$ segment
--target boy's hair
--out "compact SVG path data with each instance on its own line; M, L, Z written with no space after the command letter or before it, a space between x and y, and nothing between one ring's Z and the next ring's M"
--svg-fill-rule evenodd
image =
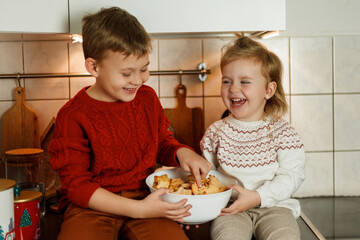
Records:
M105 51L110 50L123 53L127 56L133 54L139 56L143 56L151 51L151 38L136 17L135 17L123 9L116 7L112 7L110 8L103 8L97 13L84 16L82 20L83 48L85 59L90 57L100 61L103 59Z
M280 117L284 115L287 111L288 107L283 88L282 83L282 65L281 61L277 55L270 51L264 46L258 42L251 39L251 38L243 36L237 39L231 44L224 46L222 50L223 52L221 59L221 69L231 62L241 59L252 59L257 62L261 64L261 70L262 74L266 79L268 84L271 82L275 82L277 86L274 96L268 100L267 100L264 111L269 114L273 115L275 117Z

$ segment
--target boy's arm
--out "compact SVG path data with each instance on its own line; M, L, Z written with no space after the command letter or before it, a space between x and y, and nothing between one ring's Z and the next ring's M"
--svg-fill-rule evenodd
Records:
M110 192L102 188L98 188L93 194L90 199L88 205L89 208L99 211L117 215L125 216L133 218L151 218L164 217L179 222L183 222L183 218L190 215L188 211L191 207L191 205L186 205L186 199L176 203L171 203L162 201L161 196L169 191L163 188L156 191L148 196L142 200L136 200L120 196Z
M192 172L197 182L198 186L201 186L201 179L205 178L208 173L211 169L215 169L218 165L216 157L217 140L214 137L214 127L213 125L208 128L200 142L200 147L203 152L203 157L201 157L195 153L191 152L186 149L179 149L176 153L182 168L186 171Z
M54 131L54 135L49 147L50 157L50 162L53 169L57 172L62 182L61 191L66 194L68 200L79 206L86 208L89 200L94 191L100 187L99 184L92 181L93 174L89 171L90 165L90 154L89 141L84 137L84 133L79 124L75 121L71 120L66 116L65 117L59 112L56 122Z
M201 179L207 178L206 177L211 168L211 164L199 155L193 151L187 148L180 148L176 153L176 155L178 159L181 166L185 171L190 172L194 175L197 184L200 188L202 186L201 181Z

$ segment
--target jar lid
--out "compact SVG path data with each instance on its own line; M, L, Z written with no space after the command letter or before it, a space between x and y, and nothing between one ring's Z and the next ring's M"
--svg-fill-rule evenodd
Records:
M6 190L14 187L16 183L14 180L8 179L0 179L0 191L4 191Z
M28 202L42 197L42 193L37 191L21 191L20 195L19 196L14 198L14 203Z
M15 149L9 150L5 152L5 155L28 155L26 156L33 155L41 154L43 153L43 149L33 148L23 148L19 149Z

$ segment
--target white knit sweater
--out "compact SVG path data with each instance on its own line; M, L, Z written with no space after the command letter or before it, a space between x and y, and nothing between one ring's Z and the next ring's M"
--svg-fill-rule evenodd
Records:
M304 179L305 165L305 153L303 145L298 135L294 129L289 123L282 119L273 120L269 117L262 119L264 120L253 122L244 122L234 119L233 115L212 124L206 131L201 143L204 157L213 164L213 167L219 171L235 177L242 186L250 190L255 190L259 193L261 200L261 207L271 207L275 206L284 207L291 209L293 214L297 218L300 214L300 206L297 200L291 198L292 194L299 188Z

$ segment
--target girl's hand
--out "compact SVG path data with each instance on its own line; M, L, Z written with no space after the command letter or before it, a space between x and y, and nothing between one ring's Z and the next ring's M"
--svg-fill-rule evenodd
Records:
M201 181L201 179L207 178L206 177L208 173L211 169L212 164L193 151L187 148L180 148L179 150L178 148L176 155L182 168L186 171L192 173L194 176L197 184L200 188L202 186Z
M243 212L247 210L260 205L261 204L261 200L259 194L255 191L249 190L242 187L238 185L232 185L230 187L238 192L238 199L232 204L227 208L222 209L220 216L239 213L239 212Z
M162 217L166 218L182 223L184 217L192 215L188 211L193 206L189 205L185 205L188 199L184 199L176 203L171 203L161 200L161 196L165 194L170 190L162 188L150 194L144 199L139 201L140 205L138 211L140 214L139 218L153 218Z

